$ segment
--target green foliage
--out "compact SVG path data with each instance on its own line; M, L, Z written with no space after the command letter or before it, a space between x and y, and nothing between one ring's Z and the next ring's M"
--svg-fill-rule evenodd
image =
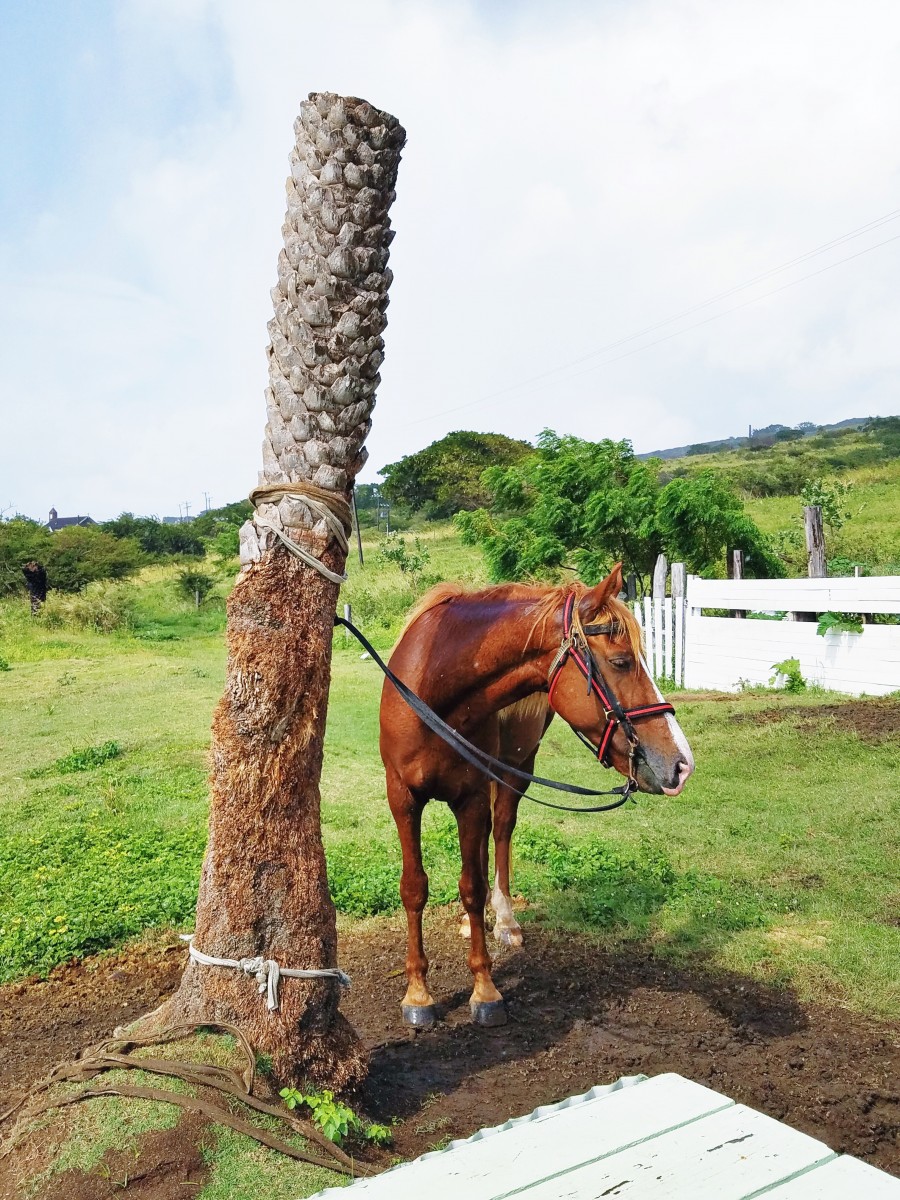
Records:
M12 670L8 659L1 655L0 656L0 672L6 672Z
M821 506L823 522L834 532L841 529L850 514L847 504L847 498L851 490L850 485L837 480L829 482L822 480L811 480L806 483L800 493L800 499L803 506Z
M195 522L172 524L165 523L155 516L136 516L125 511L113 520L102 523L101 529L118 538L134 540L148 556L158 557L167 556L205 556L205 547Z
M493 499L493 509L459 514L455 521L465 543L481 545L493 580L547 576L570 564L589 585L603 577L617 559L643 579L649 577L659 552L665 551L671 559L685 561L692 572L711 571L722 564L728 548L743 548L749 575L782 574L780 564L731 487L711 472L662 482L659 460L637 460L628 441L594 443L544 430L535 453L512 466L490 468L482 477Z
M407 577L414 588L419 586L424 570L430 563L430 554L428 549L417 535L409 548L405 538L396 532L389 532L379 545L379 559L382 563L395 565Z
M826 612L820 616L817 627L818 635L823 636L829 632L841 633L845 632L862 633L864 627L862 618L859 614Z
M175 579L176 589L184 599L193 600L195 607L199 608L201 603L212 590L215 585L214 578L208 574L195 569L184 569L178 573Z
M138 543L132 538L119 538L97 526L68 526L52 534L40 560L46 568L49 586L64 592L76 592L91 582L110 579L121 579L133 573L146 559Z
M53 535L38 523L22 516L6 521L0 520L0 595L23 592L25 588L22 567L32 559L44 564Z
M202 512L190 522L189 528L195 536L204 539L214 539L223 529L232 528L237 529L252 516L253 508L249 501L245 499Z
M38 624L49 629L60 628L89 630L99 633L107 633L131 628L135 622L136 604L135 589L131 583L100 580L88 584L81 590L72 594L57 592L50 593L38 616Z
M60 962L107 947L152 926L187 922L193 916L205 836L203 828L159 828L149 821L125 824L106 813L72 813L66 823L32 836L0 833L0 982L33 973L44 974Z
M121 746L115 741L109 740L99 745L75 748L67 755L58 759L47 768L40 768L35 772L36 776L53 773L62 775L91 770L121 756Z
M533 449L528 443L497 434L455 431L418 452L386 466L378 473L385 478L380 492L386 500L416 512L421 511L429 518L449 517L461 509L468 510L484 506L489 500L482 482L482 475L487 467L511 464L531 453Z
M239 556L239 527L235 525L229 525L220 529L218 533L209 541L209 547L212 551L221 565Z
M350 844L342 844L336 849L327 853L329 887L336 909L356 917L371 916L394 911L399 906L399 859L386 845L383 853L373 854L371 845Z
M379 1124L365 1125L350 1107L334 1099L334 1093L328 1090L304 1092L293 1088L285 1088L278 1092L286 1107L291 1110L304 1106L309 1109L314 1124L330 1140L340 1146L347 1137L357 1137L381 1146L392 1145L393 1138L390 1128Z
M775 673L770 679L770 685L777 686L779 679L784 678L784 690L790 693L800 693L806 689L807 684L801 673L799 659L792 657L772 665L772 669Z

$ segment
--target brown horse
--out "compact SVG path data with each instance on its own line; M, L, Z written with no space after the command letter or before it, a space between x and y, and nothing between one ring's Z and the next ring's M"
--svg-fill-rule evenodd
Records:
M694 768L688 743L649 675L641 653L640 632L630 611L617 598L622 583L619 565L593 589L579 584L553 588L508 584L469 593L454 585L438 585L413 609L390 660L390 668L431 708L476 746L512 766L531 772L540 740L556 712L640 791L676 796ZM460 893L471 937L468 964L475 980L470 1006L476 1024L502 1024L506 1017L502 996L493 983L485 933L489 839L492 821L492 784L423 724L386 679L381 700L381 752L386 771L387 795L401 841L403 865L400 890L408 921L407 990L401 1006L405 1022L424 1028L438 1018L426 981L428 963L423 947L422 916L429 892L421 854L421 822L424 805L432 798L447 803L457 820L462 862ZM509 774L502 786L493 785L496 876L492 899L498 940L522 944L509 897L509 848L522 784ZM644 716L637 728L616 721L610 710L618 704L631 716ZM590 677L597 672L605 687L591 690ZM611 694L612 704L600 700Z

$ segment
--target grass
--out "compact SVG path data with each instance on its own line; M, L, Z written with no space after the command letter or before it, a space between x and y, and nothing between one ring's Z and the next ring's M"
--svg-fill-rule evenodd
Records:
M524 805L515 844L515 887L529 902L521 919L589 931L610 948L634 943L663 955L791 985L805 998L833 1000L888 1019L900 1015L896 962L900 956L900 799L896 788L900 746L870 746L824 722L814 734L788 711L780 721L751 719L761 710L799 706L804 714L835 698L815 691L796 697L760 691L724 698L673 697L697 757L698 771L682 798L646 797L609 816L577 817ZM6 733L0 750L0 980L45 973L57 963L161 926L190 927L205 838L207 753L211 713L224 685L224 576L200 611L176 598L173 569L151 568L132 587L129 625L104 633L82 625L33 623L23 603L0 603L0 724ZM332 893L345 921L396 911L400 851L384 796L377 740L380 674L340 630L336 635L322 793L323 824ZM203 1200L265 1191L271 1197L299 1197L341 1182L338 1176L284 1158L223 1127L214 1127L203 1152L211 1169ZM97 1172L106 1149L136 1146L140 1133L172 1127L180 1115L175 1107L111 1097L64 1110L53 1172L73 1167ZM395 566L378 563L376 543L369 541L364 572L354 562L342 598L380 649L389 648L416 590ZM433 902L454 901L459 867L455 823L444 807L432 803L424 816L424 849ZM558 722L546 737L540 767L548 775L588 785L608 779ZM424 574L484 582L483 569L444 526L418 533L431 557ZM222 1057L228 1039L202 1036L166 1049L174 1057Z

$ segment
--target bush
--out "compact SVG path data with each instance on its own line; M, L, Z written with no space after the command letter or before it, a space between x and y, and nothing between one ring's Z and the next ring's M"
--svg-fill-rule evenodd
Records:
M39 613L38 620L49 628L89 629L99 633L108 633L117 630L131 628L134 622L135 598L132 585L128 583L105 581L98 581L89 584L79 592L70 595L59 592L51 592Z
M16 517L8 521L0 521L0 595L17 593L25 590L22 568L27 561L34 560L44 563L53 537L43 526L25 517Z
M123 578L132 573L144 562L144 555L136 540L118 538L95 526L70 526L50 535L41 560L47 571L49 586L60 591L75 592L94 581Z

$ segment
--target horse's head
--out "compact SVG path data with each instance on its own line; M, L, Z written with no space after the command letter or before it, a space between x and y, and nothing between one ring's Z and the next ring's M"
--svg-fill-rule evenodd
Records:
M622 587L621 563L616 565L608 577L595 587L567 599L563 617L563 655L551 668L550 701L553 709L595 747L601 760L636 781L641 792L678 796L693 771L694 761L689 744L671 711L652 711L660 706L668 708L649 673L641 651L640 630L630 610L616 598Z

